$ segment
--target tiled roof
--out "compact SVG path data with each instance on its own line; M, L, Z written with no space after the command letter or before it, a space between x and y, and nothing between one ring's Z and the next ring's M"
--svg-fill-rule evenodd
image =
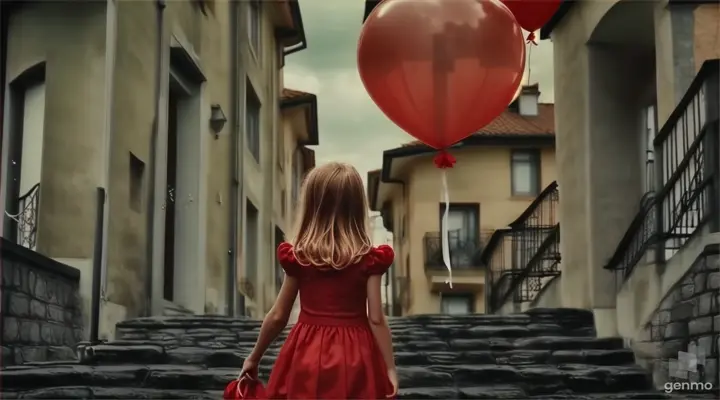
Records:
M285 88L283 88L282 93L281 100L289 100L308 96L312 96L312 94L306 92Z
M538 116L525 116L521 115L515 110L511 109L507 109L490 123L479 131L472 135L485 136L503 135L501 136L514 135L522 136L529 135L554 135L554 104L538 103ZM422 143L418 141L413 141L403 146L414 146Z

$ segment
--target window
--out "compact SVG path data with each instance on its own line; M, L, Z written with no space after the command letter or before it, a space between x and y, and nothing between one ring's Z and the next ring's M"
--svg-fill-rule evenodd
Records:
M644 153L641 158L643 160L645 172L643 193L645 193L653 191L655 186L654 168L654 151L653 142L657 132L655 106L653 105L642 109L642 124L645 132L641 137L641 149Z
M259 100L251 88L249 81L247 84L246 111L245 126L247 138L247 146L257 163L260 163L260 110L261 106Z
M281 196L280 200L281 214L282 217L285 217L286 213L286 190L282 189L281 192L280 196Z
M472 297L463 295L441 295L441 313L449 315L457 315L472 314Z
M258 257L258 244L259 216L258 210L248 199L246 202L246 231L244 236L246 241L245 254L246 259L245 260L246 278L254 287L257 283Z
M513 151L511 157L511 183L513 196L537 196L539 193L540 179L540 159L538 151Z
M280 171L284 171L285 152L285 148L284 144L285 138L284 134L281 133L277 135L277 163Z
M293 153L293 165L292 188L292 193L293 207L295 206L298 200L302 182L304 169L303 168L303 161L301 152L299 148Z
M249 2L248 23L248 34L250 45L259 61L261 54L261 14L262 6L260 0L252 0Z
M478 245L479 204L451 204L449 209L447 222L449 233L449 240L451 263L455 268L468 267L472 266L473 257ZM441 224L445 209L445 204L440 204L440 218Z
M275 270L275 285L276 293L279 293L281 287L283 282L284 276L284 272L281 265L280 265L279 261L276 261ZM284 238L284 234L280 228L276 226L275 229L275 249L283 242Z
M143 161L141 160L130 151L129 157L130 155L129 166L130 168L129 173L130 177L129 182L129 194L130 208L136 212L142 212L142 192L143 186L145 165Z

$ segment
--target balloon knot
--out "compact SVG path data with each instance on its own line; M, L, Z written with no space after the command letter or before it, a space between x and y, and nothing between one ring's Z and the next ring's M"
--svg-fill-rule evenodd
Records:
M536 46L537 46L537 42L535 41L536 37L534 32L530 32L527 38L527 42L525 43L531 43Z
M434 162L437 168L443 169L448 168L452 168L456 162L456 158L451 155L447 150L443 149L438 152L434 159Z

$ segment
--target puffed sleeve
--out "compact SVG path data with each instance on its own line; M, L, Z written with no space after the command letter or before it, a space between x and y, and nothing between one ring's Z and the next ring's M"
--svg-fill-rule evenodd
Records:
M366 271L369 275L381 275L385 273L392 264L394 260L394 251L389 245L381 245L372 249L367 258Z
M282 242L277 249L277 259L280 264L287 275L292 276L298 276L300 269L300 265L298 264L294 254L292 245L286 242Z

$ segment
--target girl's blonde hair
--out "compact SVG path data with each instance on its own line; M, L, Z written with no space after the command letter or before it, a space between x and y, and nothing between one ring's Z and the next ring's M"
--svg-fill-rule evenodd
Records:
M295 256L301 265L325 266L340 269L356 263L373 248L368 232L368 206L361 177L354 167L343 163L331 162L316 168L309 172L303 182L295 227L293 244Z

